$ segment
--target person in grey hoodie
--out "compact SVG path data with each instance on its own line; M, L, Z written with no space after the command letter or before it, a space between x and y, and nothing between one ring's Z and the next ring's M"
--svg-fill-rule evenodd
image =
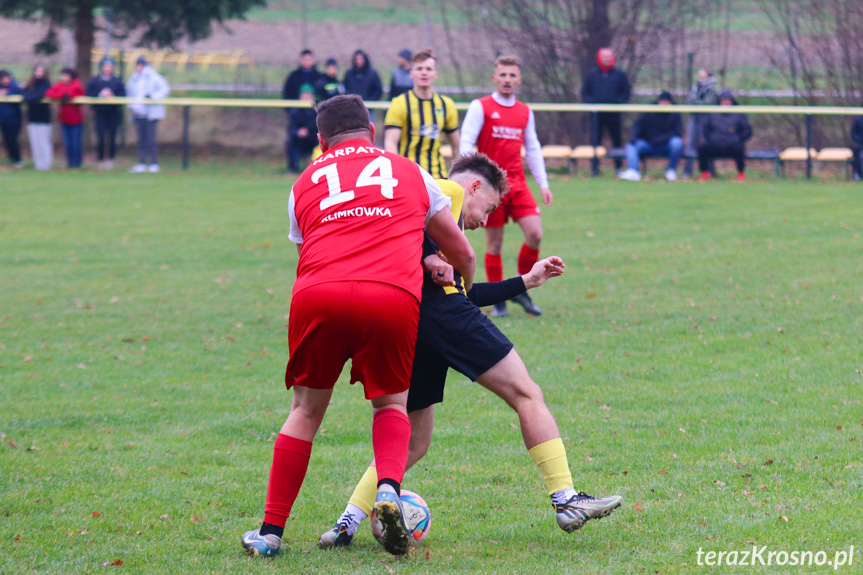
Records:
M745 114L739 113L716 113L708 115L703 128L703 143L698 146L698 160L702 181L714 177L713 170L713 162L715 158L729 157L735 160L738 173L737 177L738 181L745 181L745 143L752 135L752 129ZM721 106L733 106L738 104L730 91L726 90L719 95L719 102Z
M166 117L166 107L160 104L130 103L128 106L133 116L136 125L139 163L130 170L131 173L142 173L148 171L153 174L159 172L157 142L157 126L159 121ZM142 56L137 59L135 69L126 84L126 91L127 97L135 99L158 100L165 98L170 94L170 86L166 80L148 64L145 58Z
M405 48L399 51L396 58L396 66L392 72L392 78L389 93L390 100L393 100L400 95L410 91L413 87L413 80L410 75L412 64L411 62L413 54L410 50Z
M698 81L692 85L687 102L690 105L716 105L718 101L718 93L717 80L710 70L703 68L698 71ZM695 161L692 157L697 155L698 144L700 144L702 129L706 118L705 114L690 114L686 134L686 147L683 153L688 157L685 164L683 174L687 178L692 176Z
M4 146L12 165L18 168L22 167L21 154L19 142L19 138L22 122L21 103L0 102L0 130ZM0 96L13 96L22 95L23 91L8 71L0 69Z

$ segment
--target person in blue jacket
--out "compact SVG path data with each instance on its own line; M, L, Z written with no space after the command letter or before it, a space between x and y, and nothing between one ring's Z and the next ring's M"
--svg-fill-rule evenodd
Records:
M2 140L12 166L18 168L22 167L21 154L19 140L22 122L21 103L4 102L0 104L0 132L2 132ZM8 71L0 69L0 96L18 96L23 95L23 91Z

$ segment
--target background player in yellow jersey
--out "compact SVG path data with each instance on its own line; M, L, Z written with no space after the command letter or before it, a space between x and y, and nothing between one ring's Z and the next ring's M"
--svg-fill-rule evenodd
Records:
M433 91L434 83L438 76L435 57L431 50L425 49L413 55L410 75L414 83L413 89L395 98L386 115L384 145L386 151L399 154L413 160L430 173L434 178L447 178L446 165L440 152L442 135L446 135L448 141L454 150L459 150L459 120L453 99L438 94Z

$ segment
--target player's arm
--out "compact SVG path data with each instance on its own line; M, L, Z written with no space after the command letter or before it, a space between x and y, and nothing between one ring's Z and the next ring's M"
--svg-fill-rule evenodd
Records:
M295 211L295 201L293 187L290 193L288 206L290 226L289 229L289 239L296 244L298 255L301 255L303 239L302 233L299 226Z
M459 145L458 150L460 154L472 152L477 142L480 133L484 124L484 114L482 105L479 100L473 100L470 104L461 127Z
M525 132L525 160L536 182L540 189L543 203L547 206L551 205L553 201L553 197L549 187L548 178L539 140L536 132L534 112L531 110Z
M544 284L548 279L562 275L565 271L565 265L561 258L552 256L536 263L527 274L499 282L487 282L474 284L473 288L467 293L468 298L479 308L504 302L528 290Z
M403 130L407 121L407 99L402 97L398 97L392 101L387 111L384 122L384 147L387 152L399 154L398 148Z
M460 131L457 129L452 132L445 134L448 142L454 151L459 151L460 155Z
M429 196L430 206L426 223L426 232L430 238L441 252L447 254L447 260L462 276L465 290L469 292L475 274L476 258L472 248L466 237L458 225L451 211L454 201L444 193L440 185L426 170L419 168L423 178Z
M444 107L444 112L445 122L443 128L447 140L456 156L460 154L460 132L459 127L458 112L453 101L447 97L443 97L442 100Z
M474 252L469 242L452 217L448 210L442 209L430 218L426 226L426 232L442 252L447 253L448 263L460 273L464 282L465 290L470 291L475 273L476 259Z
M384 141L384 145L385 151L396 154L399 154L399 144L401 137L402 129L398 127L388 125L385 126Z

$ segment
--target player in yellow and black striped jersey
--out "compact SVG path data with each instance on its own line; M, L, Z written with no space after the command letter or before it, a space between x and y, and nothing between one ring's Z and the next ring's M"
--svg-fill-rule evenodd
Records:
M529 273L500 282L476 284L465 293L460 279L438 253L432 242L425 241L423 247L424 284L407 407L411 425L409 468L424 456L431 442L434 423L434 405L443 401L447 372L452 368L496 394L518 413L524 442L543 478L559 526L566 532L577 530L590 520L605 517L622 504L622 496L596 498L575 490L560 432L537 384L533 381L510 341L479 308L499 302L538 286L564 272L563 260L553 256L536 263ZM452 214L463 230L483 227L508 189L506 173L484 154L463 154L454 160L449 181L438 181L444 193L452 199ZM321 536L318 546L326 548L350 545L361 521L371 513L377 491L377 472L373 463L360 480L345 510L332 528Z
M386 151L399 154L414 161L429 172L434 178L447 178L447 171L445 161L441 154L442 137L446 137L453 150L458 150L459 141L459 119L453 100L432 91L437 78L436 59L430 50L421 50L412 57L412 68L410 74L414 82L414 88L394 99L385 117L385 127L384 146Z

